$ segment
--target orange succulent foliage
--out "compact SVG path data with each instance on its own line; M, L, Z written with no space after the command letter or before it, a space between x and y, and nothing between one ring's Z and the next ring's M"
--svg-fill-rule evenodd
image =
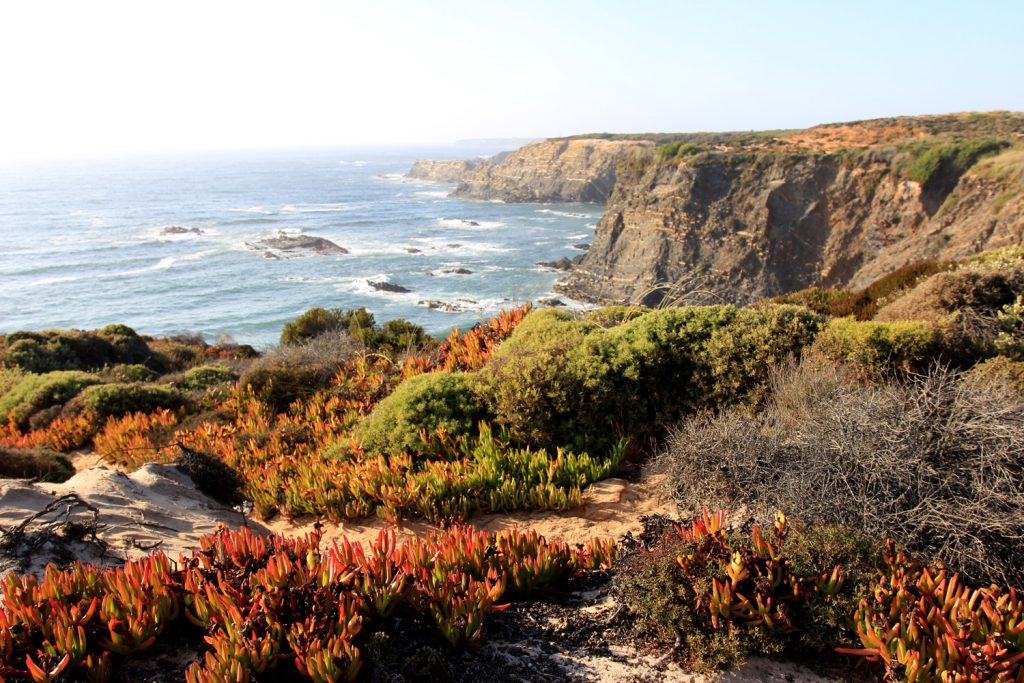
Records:
M0 426L0 445L21 448L31 448L45 446L57 451L66 453L82 447L92 438L96 428L92 420L87 416L82 415L74 418L57 418L45 428L23 432L12 419Z
M537 577L522 593L549 586L574 572L613 562L615 544L596 542L575 550L564 544L512 529L493 534L458 527L398 546L393 532L384 532L366 548L346 540L323 549L319 533L293 539L259 536L244 528L235 532L223 531L201 539L201 548L172 564L161 552L111 571L80 564L62 570L49 566L42 580L10 574L3 583L4 602L0 610L0 676L9 681L108 680L131 655L152 648L171 625L183 618L204 629L190 632L194 647L206 650L202 661L189 666L184 677L192 683L248 679L265 671L294 666L299 676L320 682L354 680L361 669L360 636L392 619L399 625L415 614L435 624L440 637L458 649L481 638L484 620L518 575Z

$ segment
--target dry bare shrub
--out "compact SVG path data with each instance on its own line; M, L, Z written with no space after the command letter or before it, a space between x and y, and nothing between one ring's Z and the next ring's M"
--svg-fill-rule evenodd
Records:
M338 330L324 333L301 344L282 346L259 357L244 371L239 380L241 386L251 386L254 391L282 410L297 398L310 394L327 385L348 359L362 347L348 332Z
M974 579L1024 585L1024 396L1008 382L963 381L958 374L938 367L927 374L874 384L851 384L840 369L804 366L785 369L773 378L774 400L764 412L752 417L728 411L717 416L703 415L684 422L671 434L663 459L675 499L686 509L744 506L757 518L779 509L802 520L850 525L877 537L890 537L924 555L933 556Z
M998 272L976 272L969 269L950 272L943 272L933 275L880 309L875 317L877 321L919 320L927 322L942 330L945 336L954 341L954 346L965 346L974 354L986 354L1001 327L998 315L1002 308L1014 301L1019 283L1009 274Z

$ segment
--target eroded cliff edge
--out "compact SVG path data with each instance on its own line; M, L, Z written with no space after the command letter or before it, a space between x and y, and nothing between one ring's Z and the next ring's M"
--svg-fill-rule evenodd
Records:
M933 258L957 258L989 249L1023 242L1024 226L1024 114L994 113L900 118L823 126L803 131L754 134L681 136L674 144L631 150L619 163L615 185L589 252L556 289L565 295L584 301L657 304L667 300L743 302L813 286L860 287L907 263Z
M458 183L464 174L478 166L480 162L476 160L434 160L420 159L415 161L406 176L415 179L446 183Z
M616 182L616 171L621 160L629 153L641 150L653 150L655 144L648 140L580 138L546 140L526 145L498 160L489 160L462 174L457 187L452 196L462 198L516 202L605 202Z

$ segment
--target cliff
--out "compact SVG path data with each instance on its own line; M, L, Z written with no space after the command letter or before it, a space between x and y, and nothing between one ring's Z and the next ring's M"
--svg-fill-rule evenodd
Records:
M526 145L500 160L489 160L464 174L452 196L456 197L514 202L545 202L556 201L605 203L615 183L617 166L627 153L641 149L653 149L654 143L644 140L627 139L576 138L547 140Z
M472 160L422 160L415 160L406 177L422 180L447 183L457 183L465 173L476 167L479 162Z
M901 118L822 126L802 131L758 134L681 136L672 144L632 152L619 164L617 180L589 251L555 289L573 298L595 302L748 301L813 286L858 288L907 263L934 258L958 258L987 249L1021 243L1024 232L1024 114L993 113Z

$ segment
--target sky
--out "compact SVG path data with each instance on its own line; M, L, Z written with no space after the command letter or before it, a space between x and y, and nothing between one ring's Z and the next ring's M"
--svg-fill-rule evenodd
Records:
M0 162L165 151L380 145L447 144L466 138L548 137L575 133L770 129L891 115L1001 109L1024 110L1024 2L931 0L926 2L873 1L588 0L446 1L206 0L200 1L14 0L0 4Z

